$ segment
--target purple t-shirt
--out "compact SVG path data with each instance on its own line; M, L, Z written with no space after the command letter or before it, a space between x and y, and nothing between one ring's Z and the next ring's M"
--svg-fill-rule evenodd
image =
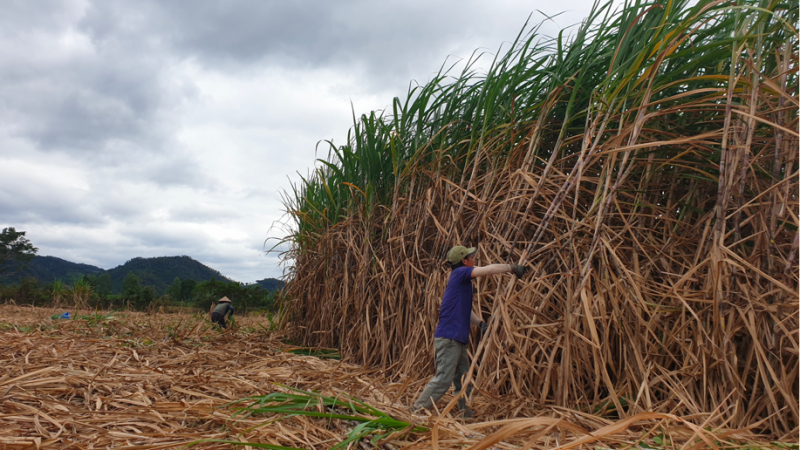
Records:
M471 275L474 267L461 266L452 271L447 284L440 309L438 325L435 334L435 338L448 338L467 344L469 339L473 292Z

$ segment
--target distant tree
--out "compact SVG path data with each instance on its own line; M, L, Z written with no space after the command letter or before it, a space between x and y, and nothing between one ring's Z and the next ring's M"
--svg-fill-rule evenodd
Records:
M180 300L184 301L192 299L192 294L197 284L197 281L190 279L182 279L181 282L181 289Z
M38 279L31 277L24 277L21 281L16 294L16 301L22 304L28 304L36 307L36 301L40 298L41 294L38 284Z
M214 302L224 296L228 296L231 300L236 301L237 299L231 297L227 284L213 278L210 280L201 282L196 284L196 285L192 292L192 297L195 301L197 306L205 310Z
M156 292L154 286L146 286L142 288L141 293L138 299L135 303L135 307L139 310L143 310L151 305L157 298Z
M87 275L86 278L92 287L94 293L101 299L106 299L112 292L112 281L109 272L104 272L97 275Z
M34 258L38 250L29 241L25 236L26 232L23 231L17 232L14 227L9 227L3 229L0 233L0 273L6 276L12 275L25 268L30 261Z
M123 297L129 300L136 300L141 295L142 289L140 281L138 277L133 272L129 272L124 278L122 283Z
M179 277L176 277L174 280L172 285L167 289L167 293L173 301L181 301L181 295L182 291L181 286L181 281Z
M149 306L153 301L157 299L157 294L155 288L152 286L143 286L138 275L130 271L125 277L122 284L123 290L122 296L124 300L127 300L132 307L138 310L143 310Z

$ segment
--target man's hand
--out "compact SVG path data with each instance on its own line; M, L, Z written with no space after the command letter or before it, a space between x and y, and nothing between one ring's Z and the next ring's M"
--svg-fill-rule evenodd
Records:
M523 277L528 269L525 266L521 265L511 265L511 272L517 276L519 278Z
M488 326L486 322L482 321L481 321L479 325L481 339L483 339L484 336L488 330Z

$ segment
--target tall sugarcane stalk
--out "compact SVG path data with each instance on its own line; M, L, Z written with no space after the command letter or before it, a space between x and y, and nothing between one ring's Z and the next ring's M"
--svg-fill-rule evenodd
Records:
M475 347L470 375L485 393L514 393L513 400L576 407L620 416L678 405L679 414L694 414L719 408L725 421L781 436L793 433L798 423L797 381L798 341L797 242L798 212L797 136L797 6L771 1L744 0L734 4L720 1L628 2L619 11L599 2L573 36L541 37L537 28L521 32L511 48L492 57L489 69L480 73L478 53L452 78L444 67L429 83L412 88L404 100L395 99L391 111L357 115L346 144L332 147L328 158L286 198L287 211L296 222L286 257L294 266L289 288L290 334L305 344L341 348L343 356L396 373L425 375L432 365L430 343L447 274L442 265L445 249L468 240L480 245L481 262L514 261L529 264L535 275L525 279L481 279L476 283L478 312L491 314L489 333Z

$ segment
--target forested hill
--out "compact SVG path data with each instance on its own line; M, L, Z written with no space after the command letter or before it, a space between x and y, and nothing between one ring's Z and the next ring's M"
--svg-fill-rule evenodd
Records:
M272 278L266 278L268 279L259 280L254 283L259 286L263 289L271 291L274 291L282 289L285 283L280 280Z
M51 256L36 256L24 271L9 277L0 277L0 284L7 285L17 283L24 278L35 278L40 285L46 285L58 279L70 285L78 278L84 275L106 279L106 287L110 283L110 293L121 294L123 281L130 272L137 277L142 287L153 286L156 295L163 295L176 278L182 280L207 281L213 279L225 282L233 281L219 272L187 256L177 256L148 258L136 257L113 269L105 270L91 265L75 263ZM255 282L263 289L274 291L283 288L283 281L269 278Z
M51 256L35 256L26 269L12 276L0 278L0 284L6 284L18 282L20 279L30 277L35 278L41 283L50 283L56 279L60 279L65 281L74 279L84 275L96 275L104 272L104 269L86 264L75 263L59 258Z
M176 277L182 280L189 279L197 281L206 281L213 278L220 281L232 281L217 271L187 256L172 256L170 257L163 257L145 258L139 257L131 259L124 264L108 271L111 278L112 292L116 294L121 293L123 280L128 273L132 273L138 277L142 286L153 286L158 295L163 295Z

